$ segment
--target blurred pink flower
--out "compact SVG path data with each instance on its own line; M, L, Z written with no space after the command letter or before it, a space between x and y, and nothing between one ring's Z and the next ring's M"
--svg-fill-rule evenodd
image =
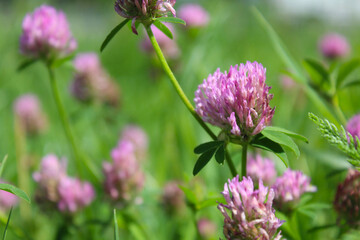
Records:
M350 119L349 120L346 127L346 129L353 137L355 141L355 137L358 137L360 141L360 114L356 114L358 115L355 115Z
M197 225L198 231L203 240L209 239L211 239L215 236L217 227L213 222L206 218L202 218L197 221Z
M55 154L49 154L44 157L41 162L40 171L33 173L34 180L38 183L39 187L37 193L37 200L42 201L56 202L59 200L58 187L59 182L62 178L66 177L66 168L67 168L65 159L59 160Z
M93 53L83 53L77 55L74 61L74 65L76 72L75 76L70 89L74 97L81 101L98 100L116 107L119 103L120 94L120 90L117 85L104 70L101 64L97 54Z
M318 189L310 184L311 179L300 171L296 171L289 169L287 169L282 176L277 178L272 188L274 189L275 193L275 198L274 202L277 207L284 209L290 209L299 202L300 198L304 193L309 192L316 192Z
M282 87L286 90L290 90L295 88L296 84L292 78L286 75L281 75L280 78Z
M347 40L344 36L334 33L324 35L320 41L319 46L321 53L327 58L331 59L340 58L345 56L349 54L350 50L350 47Z
M275 217L275 211L272 206L272 204L274 197L274 192L272 188L265 187L260 179L258 189L254 189L253 182L250 177L243 177L243 181L239 182L239 176L237 176L225 183L224 190L222 193L227 203L228 204L219 204L218 208L225 218L224 221L223 232L227 240L240 239L246 239L277 240L281 238L280 232L277 234L277 230L282 224L284 222ZM226 210L230 211L229 215Z
M177 181L171 181L167 182L163 189L162 197L162 201L163 205L167 211L171 213L175 212L179 212L182 211L184 206L185 206L184 195L183 191L179 188L179 182Z
M73 213L78 211L87 206L93 201L95 193L93 188L91 184L87 182L82 182L78 179L69 177L65 177L61 178L58 187L59 196L58 207L60 211Z
M26 94L17 98L14 104L14 111L22 128L24 129L26 133L32 134L36 134L42 132L47 126L47 121L45 116L42 110L38 99L35 95L31 94Z
M135 151L136 156L139 161L141 161L145 159L147 154L148 148L148 137L147 135L142 128L136 125L127 125L123 130L122 132L121 139L129 141L133 143Z
M178 12L178 16L186 22L186 27L203 27L207 25L209 21L209 16L206 10L201 6L197 4L185 4L180 7L180 8Z
M239 138L244 141L248 141L252 136L261 132L265 126L269 125L273 116L275 108L272 109L268 104L274 95L269 94L270 87L265 84L266 75L265 77L266 70L262 65L256 62L248 62L245 64L236 65L235 67L231 66L229 72L222 73L219 68L213 75L211 75L201 83L195 93L194 101L196 105L196 111L204 121L219 127L228 134Z
M0 190L0 212L4 213L5 212L11 209L11 207L15 206L18 202L18 197L17 197L13 194L9 192L2 190ZM0 180L0 183L5 183L4 181Z
M66 55L76 50L77 44L70 31L66 17L62 11L58 11L54 8L46 5L42 5L33 12L26 15L23 21L22 28L22 34L20 40L20 49L23 54L30 57L39 58L39 57L48 59Z
M107 162L103 163L103 171L105 176L105 180L104 184L106 192L113 201L121 204L125 204L134 200L138 193L142 190L144 183L144 175L140 168L139 163L136 157L135 153L135 149L133 143L127 140L121 140L116 147L112 150L111 155L113 163Z
M260 154L257 154L256 157L249 156L247 164L247 175L251 177L254 182L259 182L257 181L262 180L265 185L270 185L274 183L277 175L274 162L271 160L267 158L263 158Z
M173 26L170 24L165 23L165 24L173 34L173 39L171 39L156 27L152 24L151 28L156 39L159 45L165 56L172 59L176 59L180 55L180 51L175 41L175 37L174 30ZM141 46L144 51L148 53L154 53L154 50L149 38L146 36L141 43Z

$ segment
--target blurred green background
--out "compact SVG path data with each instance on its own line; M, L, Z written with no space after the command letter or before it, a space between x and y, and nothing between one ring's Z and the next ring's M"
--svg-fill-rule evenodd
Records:
M15 71L24 58L18 51L22 20L26 13L45 3L52 5L66 13L72 32L78 43L78 52L98 52L103 65L120 86L122 94L122 103L119 109L101 105L88 105L80 103L69 94L69 86L73 76L73 69L64 66L56 70L62 99L70 118L73 130L81 149L86 153L100 170L104 161L110 161L110 152L116 145L123 127L129 123L135 123L144 128L150 139L149 154L143 168L146 173L146 184L142 193L143 203L130 210L144 228L134 227L121 239L195 239L196 234L190 209L180 217L168 217L159 203L162 188L167 181L174 179L182 181L184 185L194 187L201 199L211 196L219 197L225 182L230 176L227 166L219 166L214 160L196 177L192 177L192 169L197 157L193 152L194 147L210 139L185 108L165 75L153 59L142 51L139 46L144 36L144 30L137 37L125 27L100 55L99 48L106 34L122 20L113 9L113 1L48 1L0 0L0 159L7 153L9 157L3 178L17 186L19 173L16 166L17 154L16 150L17 140L14 133L13 103L16 98L25 93L33 93L38 96L49 121L49 127L45 134L26 139L26 152L31 158L29 165L32 172L38 169L41 158L47 154L52 153L68 158L69 175L76 176L73 157L67 143L50 89L46 68L40 62L21 72ZM272 86L271 93L275 94L270 106L277 106L272 124L300 133L309 139L309 144L300 143L301 158L290 157L290 167L302 170L312 178L312 183L318 187L318 192L314 194L312 201L331 203L338 183L343 179L344 174L329 177L329 173L347 167L344 156L328 145L319 135L314 124L306 117L309 111L319 113L298 85L289 90L282 87L280 76L285 67L274 50L266 33L251 13L251 8L254 4L264 15L280 36L289 50L300 63L303 58L321 58L318 48L318 41L323 34L330 32L339 32L347 37L352 47L352 56L358 56L360 52L359 32L359 21L355 19L340 22L332 21L313 15L296 16L282 8L274 1L258 1L208 0L199 2L209 12L211 19L208 26L200 30L196 36L190 36L181 26L176 26L175 39L181 50L181 57L173 63L175 74L188 97L192 100L198 84L219 67L222 71L228 70L230 66L248 61L258 61L267 68L267 85ZM42 214L34 201L31 206L31 224L22 218L19 207L15 208L11 222L13 226L8 233L7 239L53 239L58 222L55 215ZM312 216L302 215L298 217L302 223L299 230L301 239L335 239L338 229L330 229L310 233L306 231L314 226L335 223L337 217L331 208L325 211L320 209ZM359 86L341 93L340 102L347 119L359 111ZM104 221L111 217L112 207L105 202L101 185L94 183L98 195L90 207L93 211L93 215ZM216 239L222 236L222 216L215 205L198 212L196 218L204 216L213 220L218 226ZM94 239L113 239L111 221L104 230L96 225ZM230 151L239 170L241 154L238 148L234 147ZM285 168L280 160L270 154L276 163L280 174ZM89 239L74 231L68 239ZM34 192L35 184L30 180L30 197ZM175 7L188 2L178 0ZM1 217L6 221L7 214ZM20 234L16 231L24 233L27 237ZM4 230L4 222L0 227Z

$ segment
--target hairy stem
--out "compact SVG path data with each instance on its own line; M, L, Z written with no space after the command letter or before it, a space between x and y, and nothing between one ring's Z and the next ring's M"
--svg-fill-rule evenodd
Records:
M243 146L242 151L242 160L241 175L243 177L247 175L246 169L247 161L247 150L248 146L247 143L245 143L241 146Z
M206 124L196 112L193 106L185 94L168 64L163 54L161 49L156 40L151 29L150 25L146 26L145 27L148 35L154 49L161 63L163 69L166 73L170 79L171 82L182 101L185 105L189 111L201 126L209 135L213 140L217 140L217 137ZM230 156L227 152L226 154L226 159L231 172L234 176L237 174L234 165Z

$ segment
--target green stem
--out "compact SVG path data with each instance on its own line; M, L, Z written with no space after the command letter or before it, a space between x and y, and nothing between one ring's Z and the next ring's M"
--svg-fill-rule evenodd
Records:
M338 118L343 126L346 126L347 122L346 118L341 109L339 104L339 100L337 95L334 95L332 99L332 104L334 107L335 112Z
M50 65L47 65L47 67L50 79L51 87L54 98L60 118L67 138L71 148L72 148L75 158L75 162L78 173L79 173L80 177L82 176L80 160L80 153L77 147L75 140L71 131L69 121L67 116L63 105L61 101L56 80L54 75L54 71Z
M230 155L226 149L225 154L225 156L228 163L229 168L233 177L235 177L237 174L237 172L234 164L232 160Z
M175 76L169 66L163 54L161 49L156 40L151 29L150 25L146 26L145 26L147 33L155 51L157 55L164 70L169 77L171 82L182 101L185 105L189 111L201 126L209 135L213 140L217 140L217 137L205 123L197 113L182 89ZM227 153L226 152L226 157L228 164L228 165L233 176L237 176L237 173L232 160L229 154Z
M247 143L245 143L241 146L243 146L242 151L242 160L241 175L243 177L245 177L247 173L246 173L247 157L247 150L248 146Z

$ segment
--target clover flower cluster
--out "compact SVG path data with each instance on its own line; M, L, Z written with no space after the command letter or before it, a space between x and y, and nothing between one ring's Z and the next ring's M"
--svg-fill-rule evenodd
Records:
M324 35L319 44L319 47L321 52L326 58L331 59L340 58L345 56L349 54L350 50L350 48L349 44L344 36L334 33Z
M116 147L112 150L111 155L114 163L107 162L103 163L103 170L105 177L104 185L106 193L107 193L112 201L119 204L124 205L134 200L143 187L145 178L144 174L140 168L140 163L138 158L139 152L143 151L143 149L139 150L139 146L134 140L135 134L129 138L129 132L125 132L123 136ZM137 136L144 138L143 133ZM144 139L140 139L138 141L143 143ZM131 132L138 134L138 131Z
M275 193L275 199L274 201L275 205L281 209L290 209L299 202L300 198L304 193L309 192L316 192L318 189L310 184L311 179L300 171L296 171L289 169L287 169L282 176L277 178L272 188L274 189Z
M216 233L217 226L213 222L206 218L202 218L197 221L197 227L200 237L205 240L208 239L213 239Z
M180 8L178 12L178 16L186 22L186 27L192 28L197 27L203 27L207 25L209 21L209 15L207 11L201 6L197 4L185 4L180 7Z
M63 213L74 213L89 205L94 198L95 193L91 184L87 182L82 182L78 179L70 177L66 174L66 163L64 159L60 160L54 155L50 154L43 158L41 164L40 171L34 173L33 176L34 180L38 183L38 187L36 196L36 200L40 203L51 208L56 207Z
M135 150L135 154L138 160L141 161L145 160L147 156L148 148L148 137L144 130L140 127L134 124L126 125L121 134L121 139L125 139L131 142L134 146Z
M345 219L350 226L358 228L360 227L360 172L354 169L350 169L347 174L346 178L342 183L338 185L336 195L335 194L334 207L338 213L340 217Z
M77 41L72 37L66 17L62 11L58 11L54 8L46 5L42 5L33 12L26 15L22 24L22 34L20 40L20 49L23 54L33 58L41 58L50 59L63 56L72 53L77 47Z
M275 211L272 206L274 195L273 189L264 186L261 180L259 182L259 188L254 190L254 184L250 177L244 177L240 183L239 180L239 176L237 176L225 183L224 190L222 193L227 203L228 204L219 204L218 208L225 218L224 221L223 232L227 240L234 239L258 239L260 240L281 239L280 231L278 234L277 229L284 223L275 217ZM231 213L227 214L227 209Z
M185 205L184 204L184 195L183 191L179 188L179 182L177 181L171 181L167 182L163 189L162 198L162 203L165 208L166 212L173 213L181 211Z
M251 156L249 156L246 168L247 168L247 175L251 177L254 182L258 182L260 179L266 185L271 186L269 185L273 184L276 178L277 174L275 167L275 165L273 161L267 158L263 158L259 153L255 157Z
M2 190L0 190L0 212L2 213L6 213L4 212L8 211L14 206L18 203L18 197L17 197L13 194L9 192ZM6 183L2 180L0 180L0 183Z
M98 57L96 53L84 53L82 54L78 54L74 60L74 66L76 72L71 87L71 92L75 98L79 100L84 102L92 100L97 100L108 104L116 107L119 103L119 99L120 91L118 87L114 81L110 77L103 68Z
M47 126L47 121L45 115L42 110L38 99L36 95L30 94L26 94L17 98L14 104L14 111L18 121L20 125L26 133L31 134L36 134L42 132Z
M180 51L175 41L171 39L167 36L160 30L154 26L152 24L151 29L159 45L163 52L166 57L171 59L175 59L180 55ZM150 40L148 36L146 36L141 43L141 47L146 53L150 53L154 54L154 49ZM165 24L173 34L173 37L175 40L174 27L170 24L165 23Z
M360 114L358 114L349 119L349 120L346 126L346 130L353 136L354 139L354 141L357 136L360 140Z
M132 19L132 29L135 34L137 34L137 31L135 25L136 20L147 22L151 21L155 18L163 16L167 16L170 12L174 17L176 14L174 7L176 0L116 0L114 7L116 12L121 16L125 18Z
M198 88L195 93L196 111L204 121L219 127L228 134L239 138L244 141L248 141L251 136L260 133L265 126L269 125L273 116L275 108L270 108L269 103L273 96L269 92L270 88L265 83L266 75L265 77L266 70L262 65L256 62L248 62L245 64L236 65L235 67L231 66L229 72L222 73L219 68L213 75L210 75Z

